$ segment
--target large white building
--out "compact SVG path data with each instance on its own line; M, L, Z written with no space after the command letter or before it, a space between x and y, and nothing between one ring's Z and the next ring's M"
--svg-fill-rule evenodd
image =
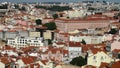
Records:
M88 35L90 36L83 35L79 35L73 36L71 35L69 38L70 41L77 42L81 42L83 39L86 43L87 44L98 44L103 42L103 36L92 36Z
M39 37L29 38L31 37L17 37L14 39L8 39L7 44L14 47L21 47L34 46L43 46L45 44L41 41L43 41L43 38Z

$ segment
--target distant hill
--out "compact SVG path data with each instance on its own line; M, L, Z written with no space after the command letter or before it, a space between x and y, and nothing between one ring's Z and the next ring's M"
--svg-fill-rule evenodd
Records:
M103 1L103 0L0 0L0 2L5 2L6 1L7 2L18 3L22 2L20 3L25 2L30 2L28 3L33 2L65 2L69 3L70 2L74 2L87 1ZM104 1L113 2L120 2L120 0L105 0Z

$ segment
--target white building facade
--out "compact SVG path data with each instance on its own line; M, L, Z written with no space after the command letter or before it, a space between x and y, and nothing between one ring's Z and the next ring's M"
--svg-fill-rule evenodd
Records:
M17 37L14 39L8 39L8 40L7 44L14 47L21 47L34 46L43 46L45 44L41 41L43 41L43 38L39 37L29 38L31 37Z
M82 51L82 47L77 46L79 47L73 47L69 46L68 48L69 54L69 58L72 59L76 57L79 57L81 55Z
M83 39L86 43L87 44L97 44L102 43L103 39L102 41L103 37L104 36L83 36L77 35L79 36L72 36L72 34L69 38L70 41L77 42L81 42Z
M109 63L113 62L114 60L109 56L105 53L101 51L102 52L97 52L96 54L90 55L88 56L87 65L92 65L97 67L98 68L100 67L98 66L100 66L102 62Z
M67 12L68 17L70 18L74 18L77 17L75 18L80 17L84 17L86 15L87 11L82 9L83 10L71 10Z

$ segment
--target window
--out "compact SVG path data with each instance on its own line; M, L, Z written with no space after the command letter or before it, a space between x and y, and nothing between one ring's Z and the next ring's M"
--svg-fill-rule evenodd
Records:
M28 41L31 42L31 40Z
M97 63L96 59L95 62L96 63Z
M94 56L93 58L95 61L96 57L96 56Z
M40 68L42 68L44 67L40 65Z
M105 60L104 59L102 55L101 60Z
M37 43L39 41L33 41Z

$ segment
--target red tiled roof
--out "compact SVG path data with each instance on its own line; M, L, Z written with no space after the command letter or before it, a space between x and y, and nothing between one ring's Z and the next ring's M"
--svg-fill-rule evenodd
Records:
M15 32L17 30L11 29L13 30L8 30L8 32Z
M91 49L92 53L95 54L101 51L100 49Z
M10 60L9 62L8 57L1 57L0 59L2 63L6 64L10 63Z
M46 63L49 61L47 60L42 60L41 62L46 65Z
M112 68L120 68L120 61L116 61L118 62L113 63L111 67Z
M119 22L113 22L110 24L119 24Z
M17 31L18 30L26 31L25 30L25 29L21 27L22 28L15 28L13 29Z
M60 33L60 34L65 36L63 37L68 37L70 35L67 33Z
M51 54L56 54L58 52L62 53L61 49L59 48L53 48L48 51L53 53Z
M37 48L34 46L30 46L28 47L22 48L22 52L23 51L26 53L30 51L34 48Z
M59 33L61 31L57 29L55 30L54 31L54 32Z
M67 54L68 56L69 52L68 50L67 50L63 50L63 55Z
M3 30L0 30L1 33Z
M22 62L23 60L24 64L29 64L34 63L35 60L31 57L22 57Z
M17 49L15 48L14 48L8 45L6 45L2 47L2 50L11 50L15 51Z
M81 47L81 43L79 42L69 42L69 47Z
M115 52L120 53L120 49L114 49L113 52Z
M110 63L101 62L101 64L99 68L104 68L108 66L109 64Z
M66 44L64 42L58 42L56 43L57 45Z
M55 20L57 21L61 20L63 22L77 22L75 23L79 22L78 23L82 21L98 21L109 20L116 20L111 17L108 17L104 15L100 15L96 14L98 15L92 15L85 18L87 19L63 19L59 18ZM98 22L96 22L96 23L97 23Z
M52 52L50 53L55 54L58 52L59 52L64 55L67 54L68 54L68 50L66 50L62 48L52 48L48 50L48 52Z
M103 48L107 45L103 44L88 44L86 45L82 45L82 51L84 52L88 52L86 51L91 50L93 54L97 54L95 53L102 51L106 53L105 48ZM99 47L98 48L98 46L99 46Z

